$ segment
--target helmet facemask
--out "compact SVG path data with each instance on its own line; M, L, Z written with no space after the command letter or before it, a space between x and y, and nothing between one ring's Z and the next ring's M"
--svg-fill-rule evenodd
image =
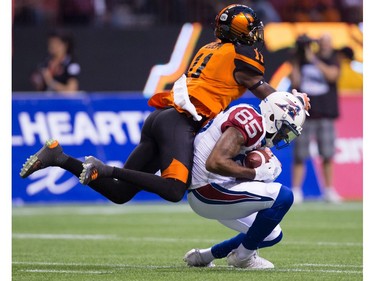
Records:
M261 102L260 106L262 114L265 120L266 128L266 146L271 147L275 146L278 150L288 145L297 137L301 134L303 124L305 120L306 116L303 105L298 98L287 92L274 92Z
M288 121L284 120L278 120L276 121L275 122L275 126L277 130L274 134L267 133L266 136L266 145L270 147L271 147L275 146L278 150L283 148L287 146L296 138L301 134L302 128L303 127L298 127L294 124L290 124Z

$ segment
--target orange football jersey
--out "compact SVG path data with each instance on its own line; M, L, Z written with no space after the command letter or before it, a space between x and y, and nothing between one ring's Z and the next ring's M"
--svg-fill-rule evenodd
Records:
M243 95L247 88L238 84L234 77L235 71L243 71L250 70L260 75L264 75L264 68L263 55L255 48L251 46L241 45L235 45L231 43L212 42L202 47L197 53L193 59L186 73L187 79L187 86L190 99L195 106L199 114L209 119L213 118L220 112L226 108L232 101L237 99ZM166 92L158 93L152 96L147 104L157 108L162 108L168 106L175 106L179 111L184 111L173 103L173 90Z

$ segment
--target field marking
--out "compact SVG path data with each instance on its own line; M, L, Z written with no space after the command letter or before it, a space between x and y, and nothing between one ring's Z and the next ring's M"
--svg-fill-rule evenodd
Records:
M54 205L48 206L44 205L30 206L13 206L12 211L12 216L35 216L64 215L62 216L71 215L120 215L127 214L150 213L188 213L195 214L194 212L187 203L130 203L119 206L105 203L98 205L77 206L73 205L59 206ZM318 203L309 203L293 206L292 212L302 212L314 210L323 211L358 211L363 210L363 202L355 202L339 204L329 204L316 202Z
M103 264L93 263L95 264L87 263L70 263L48 262L28 262L16 261L12 261L12 264L27 265L31 265L52 266L77 266L98 267L119 268L131 268L152 269L156 269L161 268L159 269L177 268L186 267L184 266L171 266L149 265L139 265L117 264Z
M184 238L180 238L152 237L122 237L117 235L105 234L54 234L44 233L40 234L32 233L13 233L11 238L18 239L30 239L53 240L119 240L133 242L148 242L152 243L156 242L161 243L179 243L182 241L196 243L217 243L221 241L217 239ZM283 241L282 244L285 245L306 245L340 247L344 246L347 247L363 247L363 243L359 242L330 242L320 241L316 242L298 241Z
M188 267L184 265L178 266L171 266L149 265L140 265L118 264L102 264L78 263L38 262L31 262L13 261L12 263L16 265L27 265L58 266L85 266L94 267L121 268L150 269L182 269L180 268L188 269ZM363 274L362 270L350 270L318 269L290 268L286 269L280 268L281 269L276 268L274 269L267 269L271 272L305 272L309 273L313 272L328 273L357 274ZM95 274L114 273L109 271L91 271L75 270L71 270L27 269L21 269L18 271L30 272L71 273L90 273ZM306 266L327 267L355 267L350 265L319 264L305 264ZM215 268L226 269L231 270L248 271L245 269L235 268L223 265L218 265L212 268L207 268L207 270L215 270ZM300 266L304 264L297 264L294 266ZM357 267L361 268L360 266Z
M120 215L127 214L162 213L190 213L195 214L188 204L171 204L171 205L167 203L163 204L149 204L145 203L133 204L135 203L121 206L108 205L104 204L99 205L79 206L81 207L73 206L55 206L51 205L50 207L43 206L39 206L31 207L27 206L13 207L12 210L12 216L34 216L43 215L41 216L50 215Z
M22 239L43 239L70 240L113 240L118 238L117 236L113 235L104 235L98 234L100 235L82 234L43 234L23 233L13 233L11 238Z
M305 272L309 273L314 272L314 273L318 272L323 273L335 273L352 274L361 274L362 276L363 272L362 271L344 270L330 270L312 269L311 270L305 269L275 269L275 271L282 272Z
M308 245L325 246L342 247L340 246L357 247L363 247L363 243L359 242L328 242L320 241L312 243L311 242L299 241L285 241L280 243L283 243L281 244L294 245Z
M18 270L22 272L37 273L65 273L84 274L105 274L112 273L114 272L106 271L91 271L73 270L53 270L35 269L26 269L22 270Z
M302 266L319 267L350 267L359 268L363 268L363 266L361 265L348 265L332 264L315 264L305 263L303 264L295 264L295 266Z

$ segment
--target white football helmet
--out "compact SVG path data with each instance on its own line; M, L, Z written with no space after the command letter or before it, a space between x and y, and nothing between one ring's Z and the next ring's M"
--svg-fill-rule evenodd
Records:
M304 107L300 100L292 94L288 92L274 92L264 99L260 104L261 113L265 119L266 129L266 146L271 147L275 146L278 150L286 146L297 137L301 134L302 126L305 122L306 114Z

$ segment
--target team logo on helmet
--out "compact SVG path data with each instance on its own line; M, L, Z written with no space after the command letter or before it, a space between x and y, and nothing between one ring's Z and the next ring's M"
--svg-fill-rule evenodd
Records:
M224 13L220 16L220 20L222 21L226 21L228 18L228 14Z
M297 115L299 115L299 113L301 110L300 106L297 105L290 100L288 99L283 99L288 103L286 104L274 103L279 107L285 112L294 120Z

